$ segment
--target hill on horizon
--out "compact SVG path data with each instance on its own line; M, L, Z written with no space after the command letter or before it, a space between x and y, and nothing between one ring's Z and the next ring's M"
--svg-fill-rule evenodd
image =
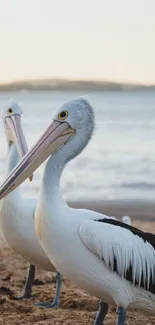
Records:
M123 91L146 90L155 90L155 85L148 85L127 83L123 83L108 81L83 80L76 80L58 79L54 79L50 78L52 79L40 79L17 81L5 83L1 83L0 86L0 91L9 91L22 90L51 91L65 91L69 90L72 91L77 90L82 91L80 90L89 91Z

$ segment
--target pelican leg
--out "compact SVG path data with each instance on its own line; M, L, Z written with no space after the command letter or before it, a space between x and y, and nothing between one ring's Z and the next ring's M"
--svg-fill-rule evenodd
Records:
M56 280L56 294L55 298L53 302L39 302L34 305L36 305L41 308L58 308L60 304L60 294L62 283L62 275L58 272L57 271Z
M28 273L25 285L24 290L23 296L15 296L14 299L17 300L27 299L31 298L32 288L33 283L35 275L35 266L30 264L28 268Z
M108 304L103 302L104 301L100 301L99 306L99 310L98 310L94 324L95 325L103 325L103 322L108 311Z
M124 325L125 324L126 316L126 310L124 308L120 307L118 307L117 310L118 316L116 325Z

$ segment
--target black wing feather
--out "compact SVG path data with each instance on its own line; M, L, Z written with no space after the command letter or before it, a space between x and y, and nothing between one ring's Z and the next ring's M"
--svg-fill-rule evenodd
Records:
M105 218L103 219L94 220L99 222L111 224L117 226L122 227L129 230L130 231L135 235L139 236L141 238L146 242L150 243L155 250L155 235L147 232L144 232L139 229L127 224L121 222L117 220L111 219L107 219ZM139 285L138 281L134 282L133 279L133 272L132 265L131 263L124 277L126 280L137 286L139 286ZM155 283L151 276L149 286L147 290L154 294L155 294ZM143 273L141 279L140 283L140 287L146 290L147 286L147 282L146 280L144 281ZM113 271L120 275L118 271L117 264L117 259L114 255ZM104 261L103 257L102 260Z

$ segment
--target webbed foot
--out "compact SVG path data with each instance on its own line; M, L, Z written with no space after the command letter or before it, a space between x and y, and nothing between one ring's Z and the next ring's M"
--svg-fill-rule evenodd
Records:
M60 302L60 294L62 283L62 277L60 273L58 272L57 271L56 280L56 294L55 298L53 302L39 302L34 304L40 308L59 308Z
M34 304L40 308L59 308L59 303L58 303L54 301L53 303L51 302L52 303L48 302L40 302Z

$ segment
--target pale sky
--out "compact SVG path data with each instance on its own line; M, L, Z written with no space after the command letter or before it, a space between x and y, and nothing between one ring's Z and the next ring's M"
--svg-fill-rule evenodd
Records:
M0 82L22 79L54 77L58 77L80 79L93 79L148 83L155 83L155 0L0 0Z

